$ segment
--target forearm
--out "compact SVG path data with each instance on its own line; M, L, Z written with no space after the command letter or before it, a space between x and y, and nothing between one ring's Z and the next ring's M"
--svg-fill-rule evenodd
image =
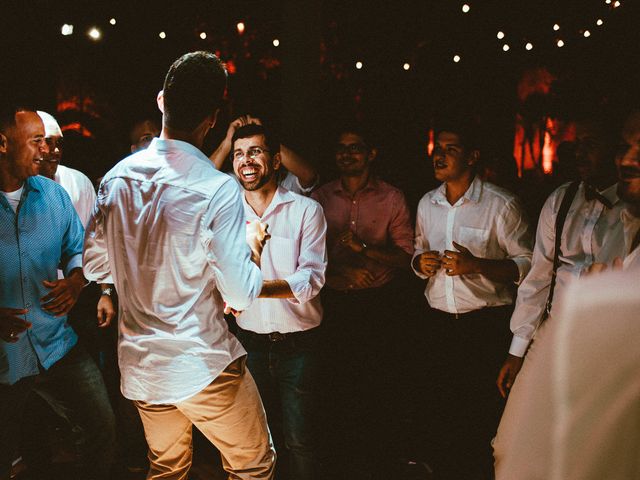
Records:
M519 278L519 271L515 262L509 259L497 260L492 259L476 258L476 266L475 273L478 273L496 282L505 283L517 282Z
M89 283L85 278L81 267L76 267L71 270L66 278L72 282L76 285L81 289Z
M225 162L228 157L231 150L231 138L225 137L221 143L215 151L211 154L210 159L213 163L217 170L221 170Z
M284 280L264 280L263 283L262 289L259 295L259 298L293 298L294 295L288 283Z
M403 269L409 268L411 263L411 255L396 246L387 247L375 246L367 246L361 253L362 255L383 265L394 268Z
M304 188L308 188L314 185L317 179L317 173L315 168L305 159L282 143L280 147L281 160L286 169L298 178L300 185Z

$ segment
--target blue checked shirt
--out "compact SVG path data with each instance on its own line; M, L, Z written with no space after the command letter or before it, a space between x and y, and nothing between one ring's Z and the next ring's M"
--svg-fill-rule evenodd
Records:
M82 266L82 250L84 229L68 195L63 188L51 180L39 176L27 178L16 215L4 195L0 195L0 306L7 308L28 309L25 319L32 323L32 327L19 335L17 343L8 343L0 340L0 384L14 384L22 378L38 374L41 368L47 369L63 357L77 342L77 335L67 323L67 316L57 318L42 309L40 299L51 291L42 284L43 280L57 281L57 270L60 265L66 276L75 268Z

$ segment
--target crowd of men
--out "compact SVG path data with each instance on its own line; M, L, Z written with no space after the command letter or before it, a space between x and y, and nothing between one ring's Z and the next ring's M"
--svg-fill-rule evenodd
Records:
M578 461L581 441L571 429L604 430L577 422L563 402L565 423L558 435L553 375L558 351L571 350L574 335L567 335L567 318L574 316L569 294L576 279L619 268L637 281L640 265L640 115L634 112L618 132L598 117L577 121L574 159L576 176L549 195L533 233L518 194L486 181L480 173L481 150L474 123L462 118L443 119L437 126L432 162L438 187L421 197L414 222L403 193L374 174L378 155L374 139L357 124L339 129L334 149L338 178L322 185L314 166L278 140L269 126L248 115L232 121L222 142L208 157L202 150L205 138L217 119L226 85L226 71L217 57L205 51L182 55L170 68L157 99L163 125L144 120L132 128L130 156L116 164L101 180L97 195L86 176L61 164L64 134L51 114L4 104L0 120L0 339L0 479L9 478L13 460L21 455L34 479L46 479L51 472L47 441L28 400L36 395L79 430L78 479L111 479L116 456L145 450L148 461L135 459L151 479L187 479L191 465L193 424L220 452L224 470L234 479L400 479L397 461L406 396L415 396L424 449L422 456L434 478L446 480L588 478ZM102 373L73 326L95 319L73 319L77 300L90 281L100 285L95 324L106 329L117 315L117 352L122 396L111 402ZM415 314L427 327L408 343L411 332L400 332L407 275L413 274L424 283L424 308ZM608 334L595 319L583 326ZM638 414L632 403L619 416ZM597 465L607 473L608 456ZM607 406L592 400L603 416ZM578 317L571 328L583 331ZM623 465L635 457L618 456ZM601 275L613 282L625 277ZM573 380L573 368L562 376ZM233 171L221 172L229 161Z

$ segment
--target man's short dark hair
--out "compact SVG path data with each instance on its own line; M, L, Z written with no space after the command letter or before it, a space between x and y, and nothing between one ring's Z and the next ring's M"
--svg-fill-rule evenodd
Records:
M448 132L456 134L460 139L462 145L466 151L470 152L474 150L480 150L480 143L479 127L476 121L468 116L459 115L461 116L454 116L442 117L436 121L435 130L435 134L436 136L442 132Z
M226 86L227 75L223 65L219 58L210 52L198 51L185 54L172 64L165 78L163 91L165 124L174 129L191 132L207 117L220 108Z
M371 130L368 126L361 123L353 122L345 123L341 125L336 129L335 142L337 142L343 134L354 134L360 137L368 149L371 149L376 147L374 140L374 136Z
M232 137L232 150L236 140L243 138L247 138L259 135L264 135L266 146L271 154L274 155L280 150L280 143L272 132L265 126L252 123L240 127L235 131Z
M12 127L16 127L16 121L15 117L18 112L28 111L29 112L35 112L35 109L31 108L31 107L13 104L3 104L0 108L0 132L6 135L6 131Z

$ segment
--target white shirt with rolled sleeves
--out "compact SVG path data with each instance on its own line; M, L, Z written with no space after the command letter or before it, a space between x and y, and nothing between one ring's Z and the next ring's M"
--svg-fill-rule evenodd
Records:
M610 209L596 199L586 200L584 192L584 184L580 184L567 215L562 233L560 261L554 293L553 306L561 300L567 285L593 263L610 263L617 257L624 258L629 251L634 234L637 230L640 220L630 215L625 215L626 204L616 196L617 183L601 192L614 206ZM555 224L558 211L566 190L570 184L565 184L552 193L543 206L539 220L531 270L519 288L514 312L511 319L511 329L514 334L509 353L520 357L524 356L528 346L541 320L546 305L551 279L555 246Z
M233 361L246 353L237 340L229 331L223 317L223 300L236 309L245 310L261 291L262 277L257 266L250 262L250 251L246 241L245 217L239 187L229 176L216 170L208 158L192 145L181 141L154 139L148 148L121 161L105 176L101 184L93 217L85 236L84 268L86 278L101 283L114 283L120 295L119 330L119 361L122 378L122 391L127 398L155 404L173 404L192 396L208 385Z
M88 225L96 199L96 195L93 184L88 177L81 172L63 165L59 165L54 178L55 182L61 185L68 193L84 227Z
M467 191L454 205L450 205L446 197L445 184L427 193L420 201L417 214L414 258L426 251L436 250L442 255L445 250L456 250L453 245L454 241L468 249L476 257L496 260L511 259L517 265L520 283L530 269L532 241L530 229L519 200L508 191L490 183L483 181L476 176ZM464 313L484 308L513 304L513 298L511 285L498 283L480 274L448 276L442 268L426 283L425 295L431 307L449 313ZM415 269L415 273L422 278L428 278Z
M279 185L270 204L260 219L243 197L247 221L257 220L267 224L271 237L266 243L261 258L261 270L265 280L284 279L289 285L295 297L286 299L258 298L238 316L237 323L241 328L262 334L275 332L288 333L307 330L319 326L322 319L322 306L318 295L325 282L325 272L327 264L326 243L326 222L322 208L316 201L289 191Z

